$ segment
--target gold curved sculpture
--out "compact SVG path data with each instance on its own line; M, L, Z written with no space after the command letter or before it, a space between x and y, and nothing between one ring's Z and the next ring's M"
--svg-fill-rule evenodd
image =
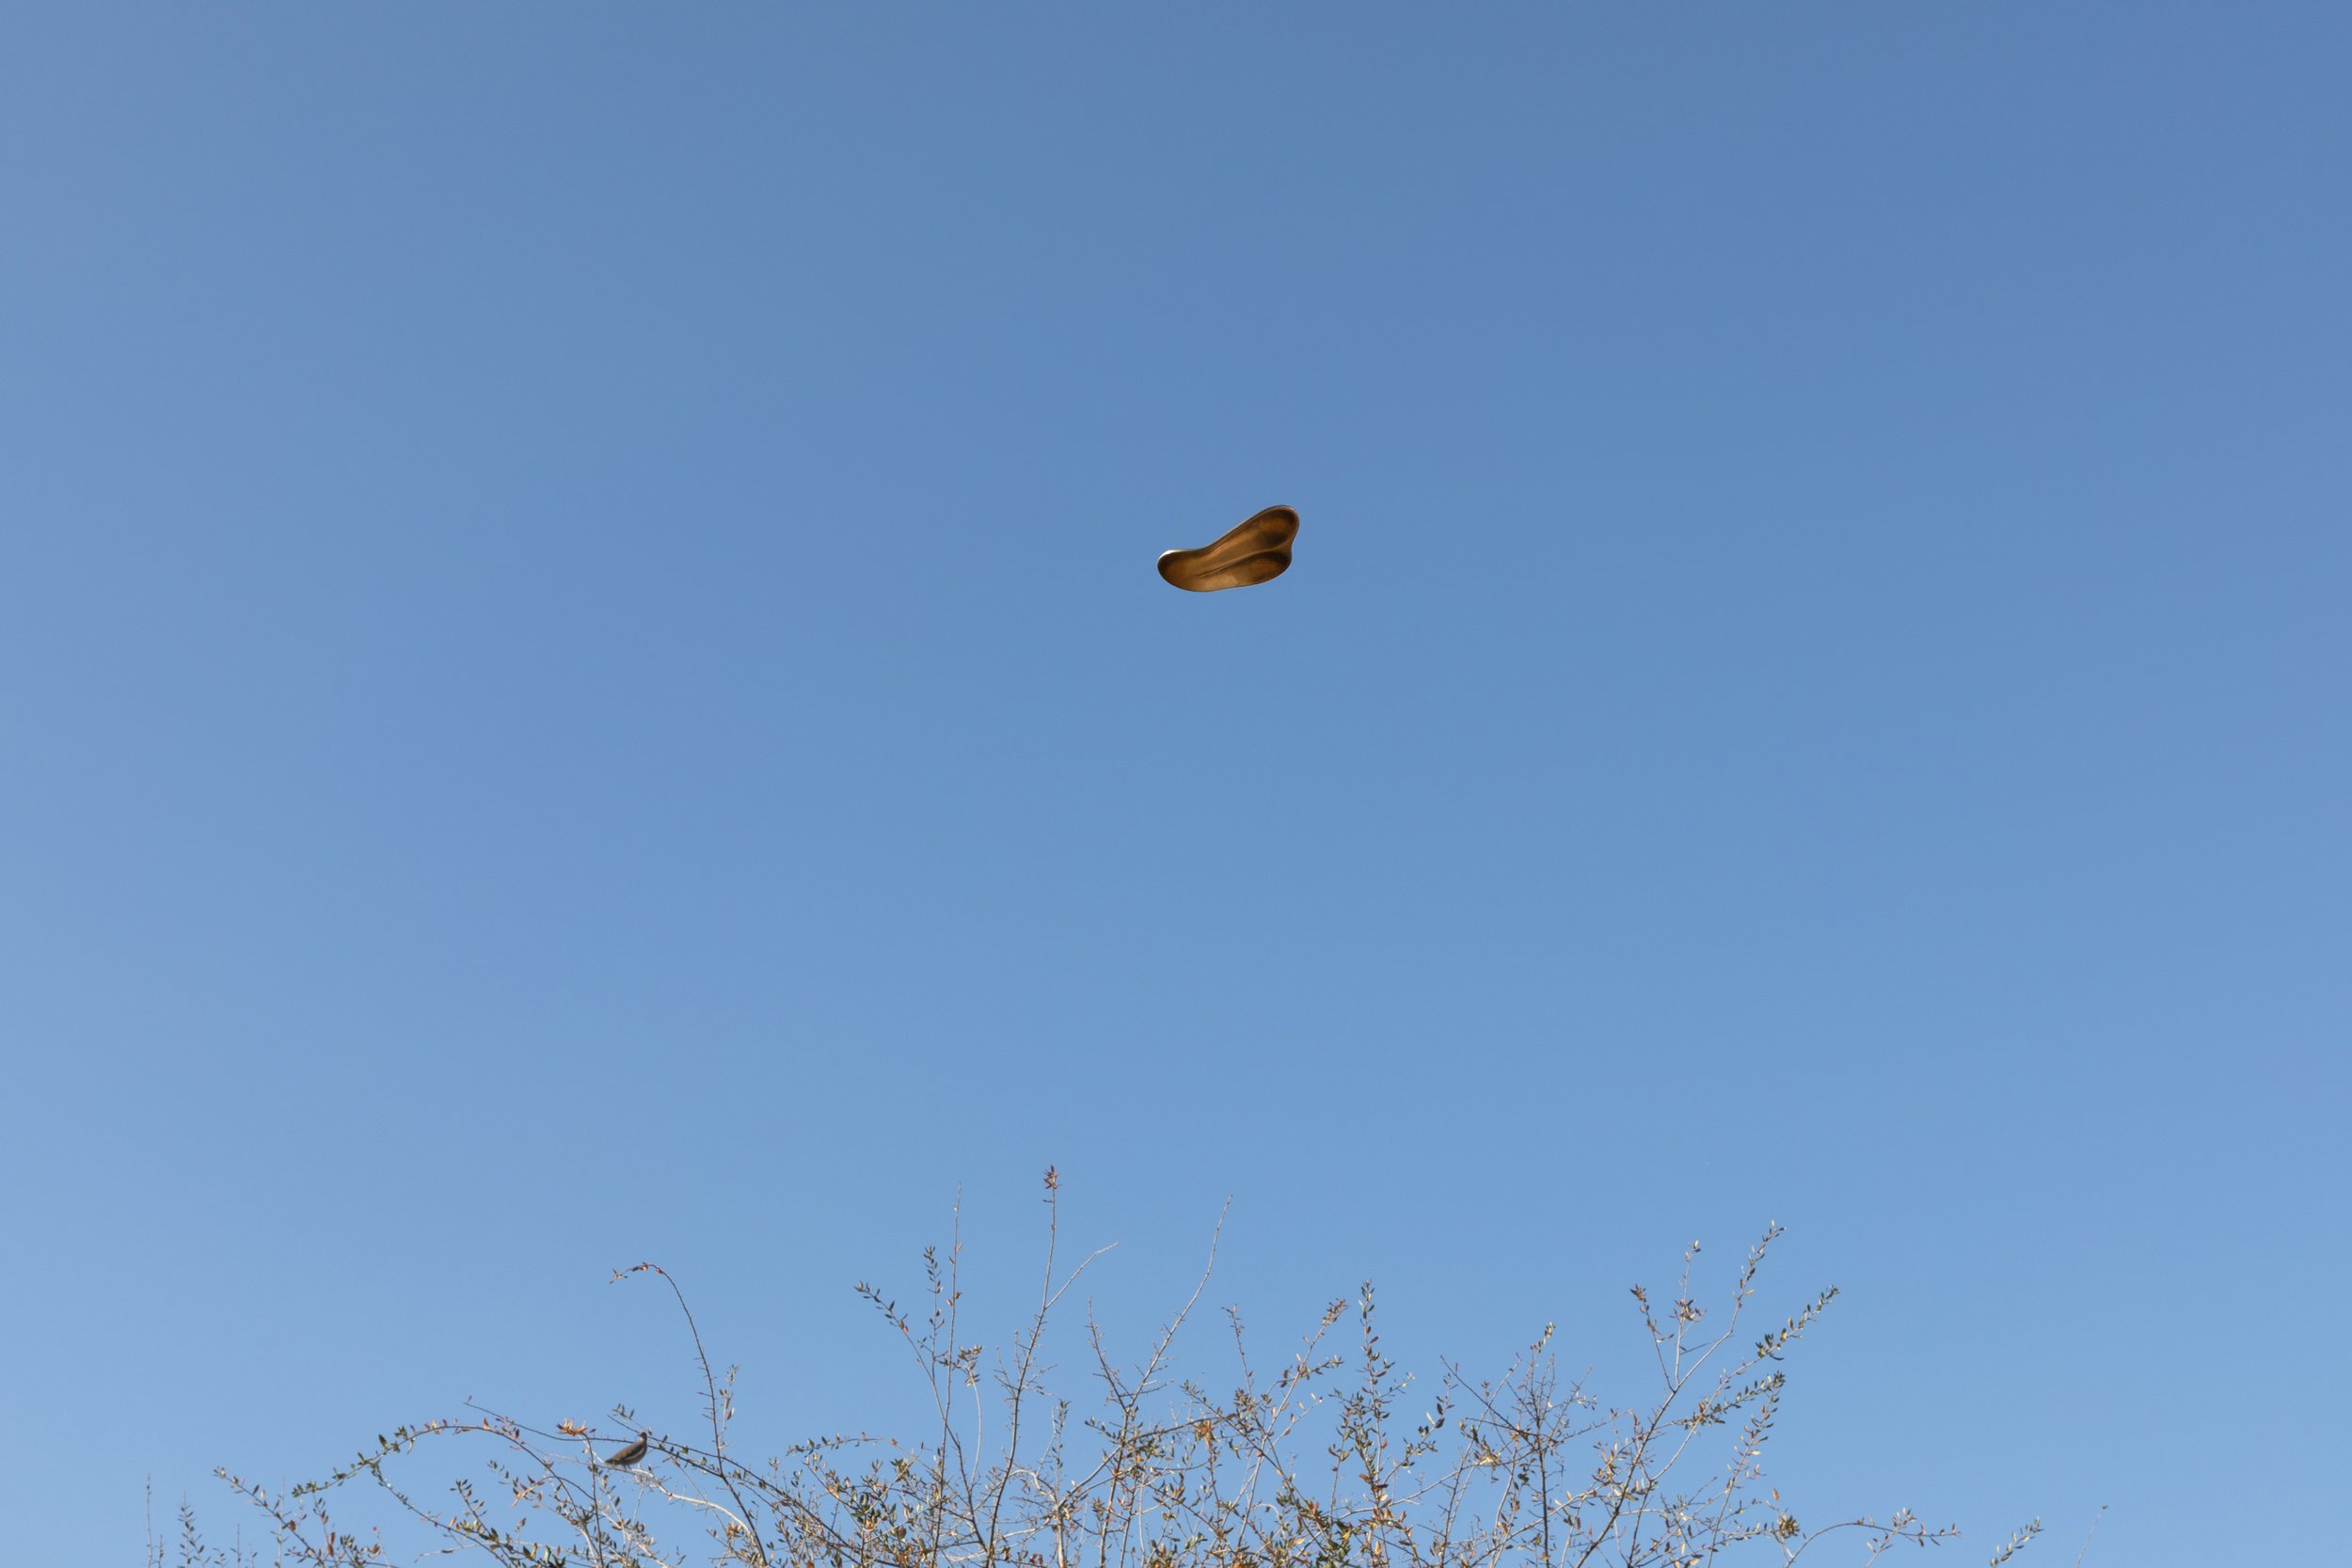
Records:
M1157 559L1158 573L1171 585L1191 592L1208 592L1265 582L1281 574L1292 562L1291 546L1299 525L1298 513L1289 506L1273 506L1261 511L1210 545L1195 549L1168 551Z

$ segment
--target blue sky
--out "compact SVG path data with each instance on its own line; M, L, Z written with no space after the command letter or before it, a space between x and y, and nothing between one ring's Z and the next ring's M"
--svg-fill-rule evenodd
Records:
M1792 1227L1764 1307L1845 1289L1797 1370L1777 1479L1815 1513L1906 1504L1969 1528L1963 1561L2038 1512L2062 1561L2107 1502L2092 1561L2156 1565L2303 1558L2343 1466L2346 1043L2352 1018L2352 507L2351 20L2332 5L1924 7L55 6L13 13L0 60L0 1043L8 1066L0 1484L24 1561L118 1560L136 1549L144 1480L231 1525L209 1467L291 1481L469 1395L552 1418L629 1402L682 1430L693 1394L659 1299L604 1277L651 1257L686 1281L762 1435L859 1423L905 1386L852 1282L905 1287L961 1188L979 1300L1026 1295L1047 1163L1115 1323L1174 1303L1232 1196L1216 1285L1272 1340L1369 1275L1405 1360L1495 1362L1552 1319L1572 1362L1638 1351L1624 1295L1697 1237L1724 1269L1769 1219ZM1303 513L1295 569L1260 590L1180 595L1151 566L1275 501Z

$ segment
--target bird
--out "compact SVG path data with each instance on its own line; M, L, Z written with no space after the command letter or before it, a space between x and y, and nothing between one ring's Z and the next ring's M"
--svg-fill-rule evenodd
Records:
M1164 579L1179 589L1202 593L1265 582L1281 574L1291 564L1291 545L1300 524L1297 511L1285 505L1265 508L1209 545L1196 549L1168 551L1158 557L1157 569Z
M641 1431L637 1439L603 1459L602 1465L612 1468L626 1468L636 1465L645 1458L649 1448L649 1433Z

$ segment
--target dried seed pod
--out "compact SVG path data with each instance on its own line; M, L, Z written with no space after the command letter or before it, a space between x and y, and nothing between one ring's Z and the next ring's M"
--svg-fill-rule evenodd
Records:
M1192 592L1205 592L1263 583L1281 574L1292 562L1292 543L1300 523L1297 512L1289 506L1273 506L1261 511L1210 545L1195 549L1168 551L1158 558L1159 575L1173 586Z

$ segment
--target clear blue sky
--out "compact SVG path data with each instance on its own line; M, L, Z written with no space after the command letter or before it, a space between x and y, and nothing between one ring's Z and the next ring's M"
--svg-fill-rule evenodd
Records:
M23 1562L125 1560L146 1477L231 1524L209 1466L293 1481L469 1394L550 1418L631 1401L682 1431L692 1395L660 1301L604 1275L654 1257L692 1290L764 1434L853 1422L901 1367L850 1293L859 1277L902 1288L961 1184L987 1293L1029 1291L1039 1171L1060 1164L1073 1242L1120 1242L1101 1285L1115 1317L1172 1302L1233 1194L1218 1284L1271 1339L1365 1275L1381 1280L1399 1351L1491 1362L1553 1318L1574 1360L1634 1349L1624 1293L1698 1237L1724 1265L1770 1218L1794 1227L1766 1309L1836 1282L1846 1295L1800 1363L1779 1477L1814 1513L1909 1503L1971 1528L1962 1562L2039 1511L2064 1562L2105 1501L2094 1565L2303 1561L2345 1465L2346 1049L2352 1030L2352 22L2339 4L1954 6L23 6L0 28L0 1034L8 1061L0 1491ZM1181 595L1152 563L1276 501L1304 515L1295 569L1260 590Z

